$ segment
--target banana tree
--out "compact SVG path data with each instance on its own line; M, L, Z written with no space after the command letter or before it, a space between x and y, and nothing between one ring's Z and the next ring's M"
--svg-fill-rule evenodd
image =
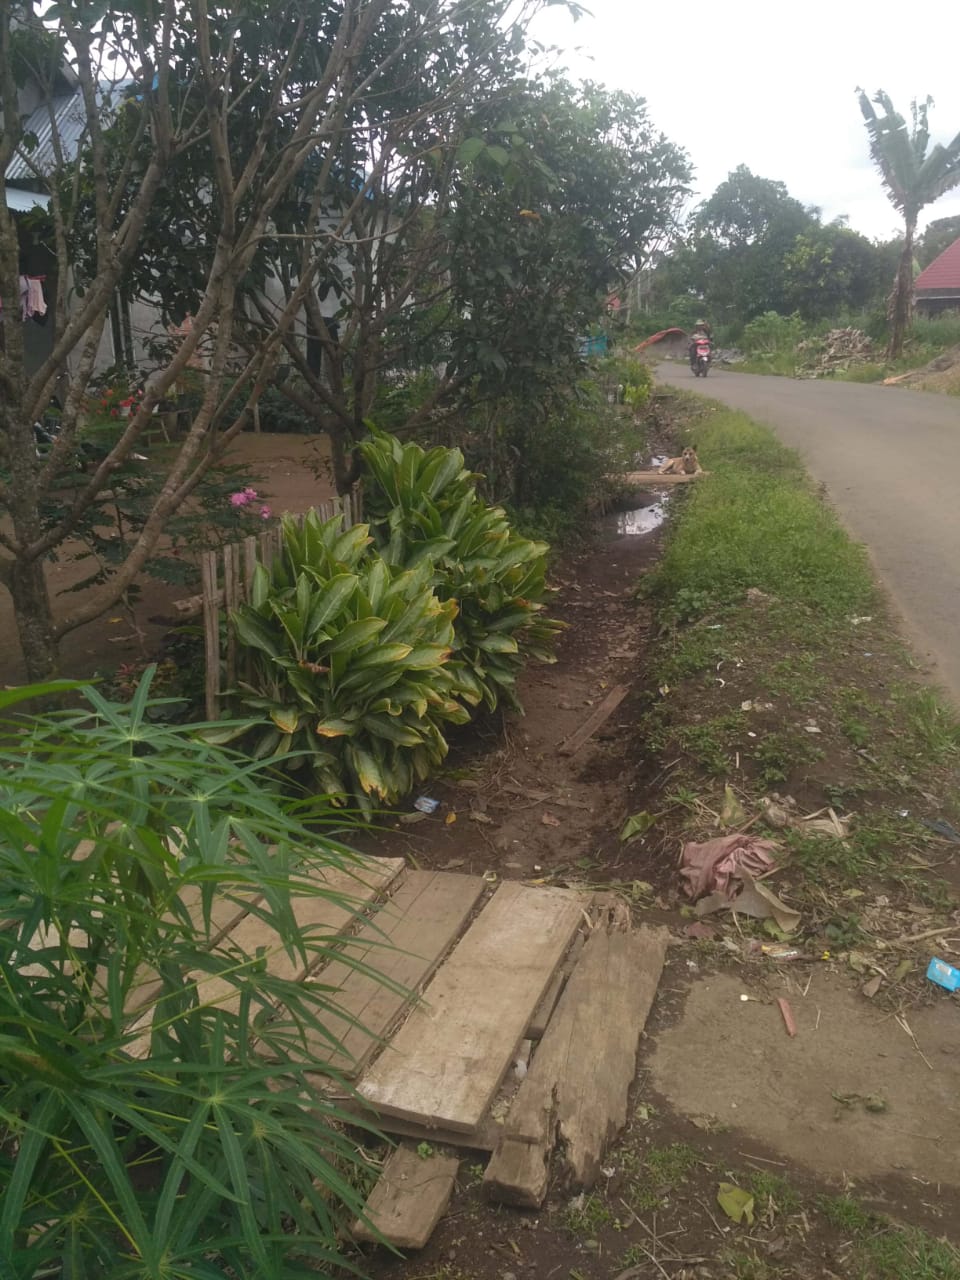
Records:
M932 98L911 102L911 125L896 111L889 96L881 89L871 98L858 87L859 103L868 133L871 157L879 170L889 199L904 219L905 239L892 292L887 306L891 329L887 355L890 360L900 356L910 321L913 296L914 241L919 214L923 209L960 183L960 132L946 146L938 143L928 150L930 139L928 112L933 103Z

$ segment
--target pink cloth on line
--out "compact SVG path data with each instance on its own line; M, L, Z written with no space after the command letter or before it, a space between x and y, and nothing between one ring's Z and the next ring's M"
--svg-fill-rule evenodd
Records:
M777 866L774 854L777 847L773 842L761 840L745 834L739 833L699 843L685 843L680 860L680 875L684 883L684 890L691 899L696 900L709 893L720 892L733 901L742 885L737 878L738 871L743 868L754 877L764 874Z
M47 308L43 292L42 283L38 277L20 276L19 281L22 320L26 321L36 314L42 316L46 314Z

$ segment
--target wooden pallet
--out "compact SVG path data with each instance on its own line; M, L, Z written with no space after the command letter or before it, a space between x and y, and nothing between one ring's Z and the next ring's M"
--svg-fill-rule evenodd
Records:
M527 1026L556 973L581 922L585 898L565 890L530 888L511 881L501 885L436 975L425 996L358 1084L358 1093L379 1113L414 1122L468 1133L477 1129L524 1037Z
M387 1106L373 1122L413 1143L492 1153L484 1178L484 1193L490 1200L533 1209L542 1205L554 1164L560 1164L567 1185L588 1188L596 1180L604 1153L625 1123L640 1038L659 983L667 942L666 930L630 927L628 910L610 896L598 901L603 918L584 928L585 902L579 903L583 931L554 970L541 1003L529 1004L529 986L508 980L520 966L519 931L510 942L502 937L503 916L510 907L521 919L537 899L524 897L519 885L503 885L426 988L425 999L358 1083L363 1097L387 1097ZM429 1235L423 1222L435 1225L434 1194L446 1204L447 1189L435 1186L421 1203L397 1188L391 1157L389 1179L368 1206L368 1214L383 1237L398 1247L419 1248ZM521 1021L515 1012L526 1001L526 1036L529 1064L521 1081L513 1071L503 1082L503 1049L514 1042ZM470 980L473 965L493 939L499 939L499 978L492 984L482 963ZM407 1153L397 1159L399 1168L423 1172ZM489 1061L477 1057L481 1027L490 1051ZM541 975L547 966L527 940L531 959ZM500 1072L500 1093L490 1094L490 1081ZM501 1011L497 1024L487 1015L494 1006ZM483 1079L476 1090L466 1084L476 1075ZM478 1099L488 1097L486 1108L478 1117Z

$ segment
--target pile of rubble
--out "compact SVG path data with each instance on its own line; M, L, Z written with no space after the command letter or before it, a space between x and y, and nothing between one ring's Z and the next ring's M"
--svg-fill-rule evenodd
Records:
M800 343L797 349L800 359L796 376L805 377L823 377L845 370L854 364L863 363L875 358L871 340L863 331L852 327L831 330L823 336L806 340Z

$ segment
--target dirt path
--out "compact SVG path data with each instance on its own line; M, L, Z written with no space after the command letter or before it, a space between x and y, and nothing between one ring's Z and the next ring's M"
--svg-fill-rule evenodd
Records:
M622 535L657 523L646 515L610 518L604 540L569 570L554 612L568 623L555 666L528 670L521 693L527 711L464 737L427 793L441 804L430 818L411 812L366 846L382 854L404 853L418 866L562 885L611 885L632 901L640 919L668 924L675 938L644 1043L628 1129L610 1151L599 1187L584 1198L555 1187L542 1213L524 1214L486 1207L479 1192L483 1163L464 1160L452 1205L423 1253L404 1262L376 1253L364 1262L374 1280L519 1280L571 1276L584 1280L661 1275L744 1280L853 1274L849 1239L828 1220L834 1198L848 1194L934 1234L957 1235L960 1179L954 1156L960 1136L958 1025L942 1002L910 1016L914 1041L891 1016L864 998L843 962L778 967L704 950L688 936L676 879L676 843L623 846L618 837L626 815L657 804L663 764L638 736L636 725L651 696L643 664L655 619L633 598L633 586L659 554L659 534ZM717 1221L718 1182L732 1180L770 1195L766 1214L749 1233ZM561 744L619 682L631 691L596 736L571 758L561 753ZM800 1029L796 1040L786 1037L776 999L790 999ZM699 1269L678 1270L677 1240ZM825 1196L826 1219L811 1221L812 1207ZM770 1269L752 1268L753 1255L777 1259ZM730 950L742 955L741 938L729 927ZM790 1237L790 1267L779 1264L786 1237Z
M960 399L870 385L749 375L717 370L706 384L697 384L685 365L664 363L656 369L659 380L690 391L696 389L773 427L782 440L799 451L815 480L824 485L837 512L853 535L868 547L879 575L903 616L918 653L930 663L935 676L960 704L960 506L957 500L957 477L960 473Z
M624 535L618 530L638 527L634 518L610 516L602 544L571 568L551 611L567 622L555 665L530 667L523 677L520 693L526 714L473 725L455 742L445 769L428 786L429 795L442 803L434 818L399 823L376 842L378 851L407 852L421 865L517 878L568 877L587 882L600 867L608 875L629 874L616 834L631 811L633 780L624 776L624 743L643 694L637 682L649 625L649 612L635 603L632 592L643 569L657 560L657 537ZM630 693L596 734L571 757L560 752L561 745L619 684L630 684ZM651 495L636 495L638 503L655 504Z

